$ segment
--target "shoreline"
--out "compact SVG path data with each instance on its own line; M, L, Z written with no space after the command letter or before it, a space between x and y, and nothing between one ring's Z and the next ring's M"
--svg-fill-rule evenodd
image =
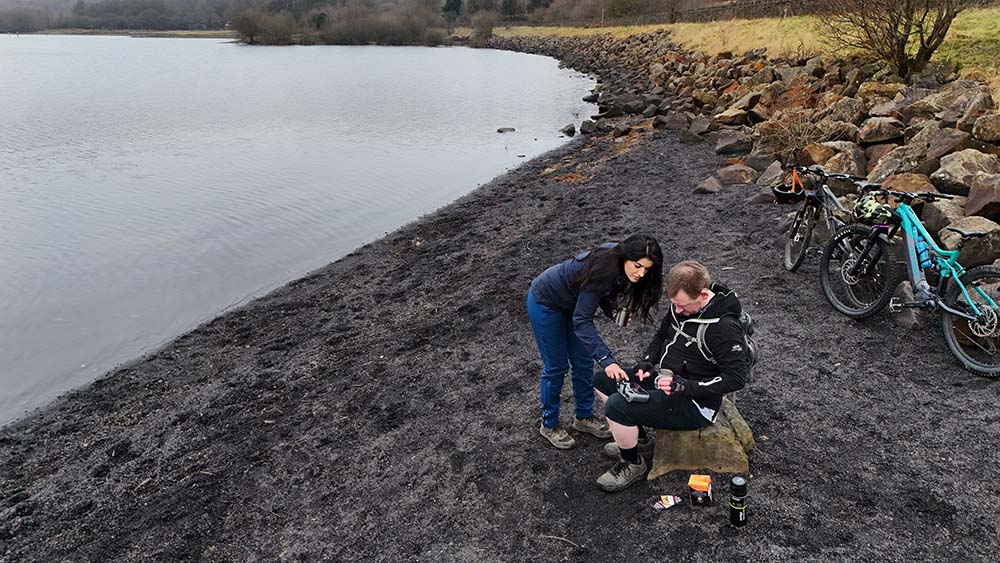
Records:
M675 133L641 126L616 142L608 134L578 138L503 175L454 202L310 274L206 324L0 432L3 502L0 515L1 561L358 561L606 561L626 553L641 561L668 555L676 561L937 560L989 561L998 546L992 503L999 453L989 447L999 428L991 414L998 385L959 370L932 327L918 334L898 332L887 317L860 324L834 315L814 283L818 262L807 262L799 275L781 270L777 221L784 208L746 202L756 188L730 185L715 195L691 195L693 186L723 163L706 143L680 143ZM724 504L705 510L682 506L660 514L648 507L653 494L681 494L688 473L678 471L612 496L595 489L592 481L609 466L596 439L580 435L580 447L564 452L546 446L537 433L537 384L540 365L522 303L529 281L542 269L596 243L639 231L655 233L669 263L688 257L704 260L717 279L737 290L757 323L762 360L737 404L759 440L750 460L750 525L738 533L727 527ZM619 330L608 321L598 326L611 345L632 360L645 348L655 326ZM562 420L572 416L567 384Z

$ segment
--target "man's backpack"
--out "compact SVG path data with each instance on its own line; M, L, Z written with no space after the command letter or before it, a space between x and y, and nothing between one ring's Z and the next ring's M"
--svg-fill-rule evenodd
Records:
M740 313L739 324L743 332L745 343L744 349L748 368L748 379L746 383L749 383L752 376L752 370L759 359L759 349L752 337L754 330L754 321L749 313L744 310ZM699 324L695 338L699 350L705 358L714 363L716 363L710 352L706 344L705 337L709 324Z

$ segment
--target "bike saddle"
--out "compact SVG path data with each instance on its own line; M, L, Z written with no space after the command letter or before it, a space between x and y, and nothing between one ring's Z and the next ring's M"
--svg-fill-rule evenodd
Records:
M961 238L976 238L986 236L987 233L978 231L966 231L958 228L952 227L945 227L944 231L945 230L955 232L960 235Z

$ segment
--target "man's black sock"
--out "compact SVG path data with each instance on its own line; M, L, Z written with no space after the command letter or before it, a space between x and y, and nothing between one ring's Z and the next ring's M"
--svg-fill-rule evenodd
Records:
M620 454L622 459L634 465L638 465L640 462L639 460L638 447L627 448L629 449L620 448Z
M640 424L638 427L638 438L639 442L647 442L648 440L648 436L646 432L644 427Z

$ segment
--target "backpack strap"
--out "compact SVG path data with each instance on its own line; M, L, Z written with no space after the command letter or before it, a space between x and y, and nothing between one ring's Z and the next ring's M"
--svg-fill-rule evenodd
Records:
M681 327L674 324L675 333L682 335L687 341L686 345L696 345L699 352L705 359L713 364L717 363L707 346L706 341L706 335L709 325L715 323L709 322L698 322L695 336L688 335Z

